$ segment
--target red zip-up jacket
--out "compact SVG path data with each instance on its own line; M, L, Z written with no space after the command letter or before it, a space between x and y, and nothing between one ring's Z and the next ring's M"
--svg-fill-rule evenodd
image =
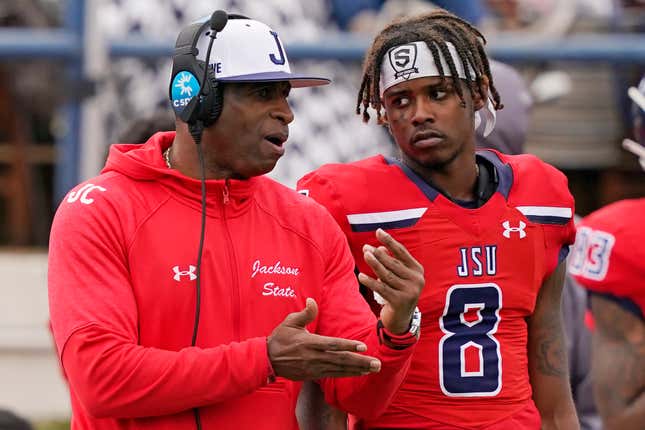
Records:
M173 142L174 132L158 133L143 145L114 145L101 175L79 185L66 196L57 211L51 231L48 280L52 328L64 371L69 381L73 413L72 429L195 429L193 408L199 407L203 429L297 429L294 408L302 384L281 378L268 384L270 368L265 339L289 313L303 310L307 296L316 299L320 313L307 330L320 334L364 341L368 347L367 353L383 361L380 373L354 378L331 378L320 381L328 402L359 416L375 417L384 410L406 373L413 348L397 351L378 343L375 318L358 292L353 259L342 231L323 207L268 178L258 177L243 181L207 180L207 216L201 275L201 312L196 347L190 347L195 318L196 264L200 232L200 182L165 167L161 152Z

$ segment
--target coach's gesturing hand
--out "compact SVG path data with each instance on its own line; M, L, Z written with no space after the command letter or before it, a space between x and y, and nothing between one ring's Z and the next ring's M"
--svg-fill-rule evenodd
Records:
M411 255L405 247L382 229L377 229L376 238L385 246L374 247L367 244L363 248L365 261L373 269L377 280L363 273L358 274L359 282L380 295L385 302L380 315L381 320L386 329L393 333L398 334L404 333L408 330L412 316L425 283L423 266L415 259Z
M381 364L378 359L358 353L366 350L366 345L361 342L346 339L322 336L308 332L305 327L315 319L318 309L316 302L311 298L307 298L306 306L302 311L289 314L281 324L277 326L267 340L268 355L276 375L293 380L312 380L327 377L339 377L358 376L380 371Z

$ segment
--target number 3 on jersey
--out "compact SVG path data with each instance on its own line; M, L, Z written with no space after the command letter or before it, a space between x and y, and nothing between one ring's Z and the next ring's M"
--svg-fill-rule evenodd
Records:
M440 327L444 334L439 344L439 368L441 389L448 397L496 396L501 390L501 355L499 342L494 336L497 330L500 318L499 313L502 306L501 289L494 283L454 285L448 290L443 315L440 319Z

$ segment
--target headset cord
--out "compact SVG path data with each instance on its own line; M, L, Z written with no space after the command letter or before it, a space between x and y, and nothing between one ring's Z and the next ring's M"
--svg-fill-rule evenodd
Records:
M196 268L196 301L194 325L191 343L191 346L196 346L200 315L201 293L201 267L203 248L205 236L206 212L206 192L205 169L205 165L203 152L201 144L201 140L203 129L203 124L200 120L193 124L189 124L189 130L196 144L200 166L201 186L201 224L199 244ZM199 408L194 408L194 414L197 430L202 430Z

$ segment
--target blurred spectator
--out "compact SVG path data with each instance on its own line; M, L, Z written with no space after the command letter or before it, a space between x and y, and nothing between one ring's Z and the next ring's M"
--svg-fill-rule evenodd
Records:
M614 12L613 0L486 0L488 13L484 25L487 33L497 30L502 31L519 31L531 37L537 37L554 38L561 37L569 33L579 18L591 16L608 22Z
M348 8L345 6L348 2L337 0L332 0L333 7L332 12L332 16L338 20L338 24L345 30L371 37L378 29L384 27L395 18L424 12L428 12L436 8L434 4L428 1L422 0L402 0L390 1L384 0L364 1L360 1Z
M343 30L366 32L370 33L375 29L381 27L395 17L389 12L394 11L398 14L420 13L429 8L441 7L459 16L473 24L479 22L486 13L486 8L483 0L436 0L432 1L422 0L358 0L350 2L342 0L329 0L332 17Z
M28 421L12 412L4 409L0 409L0 430L33 430L32 425Z
M472 24L476 24L480 22L488 12L485 4L485 0L431 0L437 6L445 9L464 19Z
M343 0L329 0L331 11L331 16L343 31L351 30L351 24L356 16L363 12L368 11L375 13L382 7L386 0L357 0L350 2Z

